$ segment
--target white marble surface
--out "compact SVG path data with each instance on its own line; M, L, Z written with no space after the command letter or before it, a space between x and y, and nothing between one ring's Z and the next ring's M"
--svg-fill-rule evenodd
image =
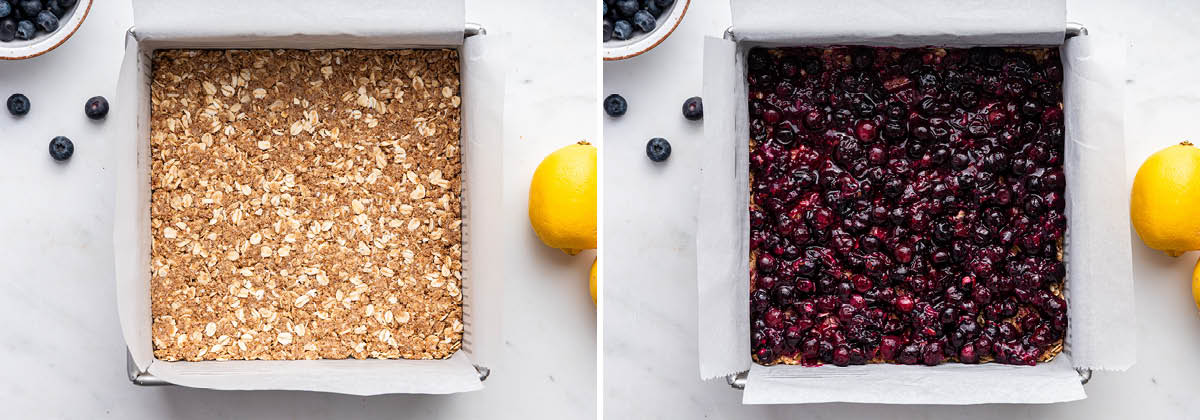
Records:
M581 0L569 6L555 0L528 0L521 3L467 0L467 21L483 23L491 34L512 33L514 46L507 112L505 202L503 209L512 237L503 295L492 298L504 300L502 345L488 350L492 372L484 391L452 396L389 396L364 398L329 394L286 392L223 392L177 388L133 387L126 378L124 345L116 317L111 256L112 181L102 123L93 123L83 116L82 103L93 95L113 96L125 32L131 22L128 0L99 0L76 37L54 52L24 62L0 62L0 97L19 91L31 97L34 111L21 120L0 111L0 321L0 404L3 418L411 418L434 419L489 418L593 418L596 406L595 312L587 292L587 274L594 252L571 258L541 245L528 227L526 205L529 176L542 157L558 147L583 139L596 140L599 124L596 86L600 71L594 46L597 40L595 2ZM67 165L56 165L47 155L48 140L58 134L73 138L77 153Z
M1190 294L1189 278L1198 253L1174 259L1145 248L1135 236L1133 249L1138 329L1138 363L1126 373L1097 372L1086 388L1088 400L1054 405L908 406L853 404L825 404L801 406L742 406L741 394L720 381L700 382L697 366L697 307L693 233L697 192L693 188L703 127L679 117L683 99L700 94L702 37L720 36L730 21L726 0L695 1L675 33L655 50L637 58L604 65L604 94L621 93L629 100L629 114L605 121L604 177L605 257L604 385L605 417L616 419L746 418L781 419L799 418L990 419L1037 418L1195 418L1200 415L1200 365L1194 361L1200 350L1200 320ZM1163 0L1137 2L1068 0L1068 18L1085 24L1092 32L1120 33L1131 41L1127 107L1127 177L1130 181L1140 161L1158 149L1200 133L1194 122L1200 111L1200 45L1195 21L1200 18L1200 3ZM645 141L657 135L671 140L674 154L666 164L654 165L644 157Z

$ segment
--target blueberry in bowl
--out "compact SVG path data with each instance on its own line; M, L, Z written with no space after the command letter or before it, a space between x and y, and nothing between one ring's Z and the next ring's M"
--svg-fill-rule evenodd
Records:
M18 26L17 22L12 19L4 18L0 20L0 42L9 42L15 40Z
M604 55L604 60L619 60L639 55L655 47L672 33L686 12L691 0L601 0Z
M68 40L78 29L90 10L93 0L0 0L0 59L19 60L38 56L54 49Z
M1064 211L1062 65L1057 48L922 48L839 47L754 49L747 56L750 192L749 206L751 359L760 364L851 365L874 363L922 365L991 363L1033 365L1049 361L1062 351L1068 323L1062 243L1068 220Z

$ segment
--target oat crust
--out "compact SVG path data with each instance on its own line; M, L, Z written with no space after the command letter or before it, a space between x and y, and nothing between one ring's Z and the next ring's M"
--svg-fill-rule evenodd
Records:
M153 54L151 140L151 298L154 353L159 360L268 360L374 358L436 359L449 357L462 346L460 105L458 55L454 50L169 50Z

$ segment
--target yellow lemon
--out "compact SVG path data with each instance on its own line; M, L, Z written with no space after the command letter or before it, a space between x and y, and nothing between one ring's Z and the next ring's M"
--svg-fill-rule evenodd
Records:
M1193 273L1192 284L1192 289L1193 297L1199 310L1200 308L1200 261L1199 259Z
M594 260L594 261L590 271L590 293L595 305L597 302L597 266L598 258Z
M585 141L559 149L548 156L537 166L532 179L529 194L529 217L534 230L543 243L551 247L560 249L573 256L584 249L597 248L597 149Z
M1141 239L1150 248L1163 251L1173 256L1178 256L1187 251L1200 249L1200 219L1195 214L1196 209L1200 209L1200 149L1185 141L1157 152L1149 157L1138 170L1132 186L1130 215L1133 226Z

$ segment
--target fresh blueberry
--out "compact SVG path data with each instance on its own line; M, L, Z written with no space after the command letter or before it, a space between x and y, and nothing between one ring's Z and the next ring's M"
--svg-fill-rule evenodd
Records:
M57 4L62 8L64 9L68 9L74 6L77 2L77 0L57 0Z
M682 112L685 118L689 120L700 120L703 116L703 110L702 99L699 97L690 97L683 103Z
M604 108L606 113L610 116L617 117L625 114L627 110L627 102L620 94L612 94L604 99Z
M618 0L615 5L617 11L620 16L628 18L634 15L639 9L639 5L637 0Z
M43 9L43 3L39 0L22 0L18 5L20 10L24 17L31 18L35 16Z
M16 33L16 38L23 40L29 40L33 38L36 33L36 29L35 25L31 22L27 20L23 20L18 23Z
M36 20L38 26L46 32L53 32L58 29L59 25L58 17L53 13L47 10L43 10L37 15Z
M602 12L601 16L607 16L609 11L608 4L604 2L601 2L602 6Z
M46 6L46 10L52 13L60 19L65 16L66 10L60 5L58 0L49 0Z
M653 15L649 12L645 10L640 10L632 17L633 24L639 29L647 33L652 32L655 28L657 23Z
M13 10L12 5L6 0L0 0L0 18L7 17L12 14Z
M603 22L603 30L602 34L604 42L610 41L613 36L613 28L614 30L613 24L611 20L605 19Z
M661 9L665 10L669 7L674 3L674 0L654 0L655 4Z
M109 110L109 103L103 96L97 96L89 99L85 104L85 115L92 120L99 120L105 118Z
M74 149L73 143L69 138L62 136L57 136L49 144L49 152L52 158L53 158L57 161L64 161L68 159L73 155Z
M619 40L628 40L632 36L633 32L633 26L629 21L625 20L619 20L615 22L613 32L613 38Z
M656 18L662 14L662 9L656 5L655 0L641 0L641 8L649 13Z
M7 101L7 108L12 115L19 116L27 114L30 110L31 104L28 98L22 94L12 94Z
M11 18L0 20L0 42L9 42L15 39L16 35L17 25L16 21Z
M657 162L662 162L668 159L671 153L671 147L669 142L662 138L653 138L647 143L646 152L650 160Z

